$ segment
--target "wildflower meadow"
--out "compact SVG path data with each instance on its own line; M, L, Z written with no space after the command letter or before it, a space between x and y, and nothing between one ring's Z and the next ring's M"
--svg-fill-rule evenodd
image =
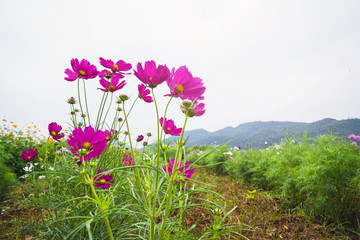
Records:
M0 201L5 201L12 190L11 185L26 186L21 196L22 202L29 206L28 213L35 212L32 220L16 231L30 231L36 239L244 239L346 239L359 237L360 228L359 219L360 154L358 146L360 137L353 134L346 139L334 137L330 134L314 139L307 138L306 133L301 140L288 137L281 142L265 149L253 149L229 148L225 145L217 146L187 146L183 134L193 118L199 118L205 114L205 84L201 78L193 76L186 66L170 69L153 61L139 62L134 69L131 64L121 60L116 61L99 58L99 67L83 59L73 58L63 80L77 88L77 96L66 96L70 114L69 126L62 126L55 119L48 124L48 131L39 137L39 129L33 124L24 132L14 123L4 119L1 129L0 158ZM152 116L137 116L153 123L157 132L134 135L129 118L136 107L141 108L153 104L155 110ZM89 106L86 81L99 81L98 91L103 96L97 106ZM131 96L124 89L131 74L139 81L136 96ZM177 108L183 117L180 121L168 114L170 108ZM343 234L351 228L351 236L332 235L340 229ZM319 219L334 227L328 229L318 224ZM160 87L167 88L167 94L157 94ZM287 219L302 221L292 226ZM282 209L289 209L299 215L290 215L289 211ZM95 116L91 116L92 109L98 110ZM176 136L175 142L167 139L171 136ZM160 102L164 102L165 109L160 109ZM174 105L174 99L182 103Z
M200 234L193 233L194 226L187 226L184 222L186 210L201 203L203 208L220 209L217 203L199 199L194 203L196 193L203 191L201 185L191 180L196 171L193 164L186 160L186 143L183 137L186 126L193 117L200 117L205 113L204 96L206 88L201 78L193 76L186 66L170 69L165 65L160 65L152 61L137 64L136 68L132 71L132 65L122 60L115 62L100 57L101 70L85 59L79 60L75 58L71 60L71 67L65 70L65 80L78 89L78 96L68 98L71 125L66 135L63 127L54 120L48 126L48 135L42 144L31 142L26 149L22 149L20 157L24 172L20 172L25 181L31 184L33 193L26 199L40 210L42 226L38 231L40 237L56 239L176 239L203 238L207 236L218 236L230 234L241 236L239 232L235 231L238 226L226 226L227 231L212 227ZM157 130L156 134L146 133L147 139L142 135L134 136L129 126L129 116L133 110L142 101L146 104L154 104L156 110L153 116L138 116L149 120L152 118ZM99 79L99 89L103 96L98 106L97 116L91 116L87 99L91 96L86 95L86 81L93 81ZM139 81L137 97L132 99L122 90L126 84L126 76L133 74ZM183 114L182 122L173 120L167 113L173 99L181 99L181 106L175 105ZM171 144L165 140L167 136L178 136L175 153L170 156L167 152ZM169 93L164 96L157 96L156 91L159 85L167 85ZM108 119L110 107L114 104L118 105L113 119ZM158 109L158 101L167 101L165 109ZM150 149L147 142L150 137L155 139ZM51 155L49 151L54 151L56 155Z

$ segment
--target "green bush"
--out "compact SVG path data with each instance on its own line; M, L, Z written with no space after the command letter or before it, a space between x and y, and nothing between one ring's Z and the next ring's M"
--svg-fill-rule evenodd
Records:
M310 139L306 137L300 142L296 139L287 137L278 145L274 145L266 149L255 149L251 148L245 151L233 151L233 157L227 157L223 153L230 150L223 146L204 158L199 164L208 165L215 172L219 174L227 174L236 179L258 188L270 191L287 207L300 209L309 215L325 218L333 222L342 223L350 222L356 223L355 217L359 215L360 204L359 200L360 192L360 149L346 139L337 139L331 135L325 135L315 139Z
M8 167L0 162L0 180L1 178L0 185L0 202L5 200L7 196L7 195L11 190L13 185L17 184L17 181L14 174L10 172Z

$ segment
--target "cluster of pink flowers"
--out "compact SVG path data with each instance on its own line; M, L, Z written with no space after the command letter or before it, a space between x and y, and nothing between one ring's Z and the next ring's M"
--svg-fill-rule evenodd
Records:
M181 111L189 117L202 116L205 112L205 104L197 102L204 99L204 93L206 89L201 79L192 75L186 66L182 66L177 69L174 68L170 71L166 65L158 65L153 61L148 61L143 64L139 62L132 73L142 82L138 86L138 98L142 99L145 103L150 103L154 101L150 91L162 83L166 82L170 93L165 95L174 98L180 98L183 102L181 106ZM116 62L109 60L99 57L100 66L106 68L98 72L97 67L83 58L80 62L77 58L71 59L71 68L65 70L66 75L65 80L69 81L93 79L99 77L100 91L113 93L125 87L127 81L123 80L125 74L131 74L132 65L122 60ZM106 131L96 130L91 126L84 127L77 127L73 130L67 142L70 148L71 153L78 157L80 161L88 161L94 158L98 158L106 148L110 140L117 136L116 132L107 130ZM109 188L114 181L112 174L104 174L108 169L103 170L99 169L97 173L97 177L94 177L94 186L105 189ZM176 127L173 120L164 118L160 118L159 123L165 133L175 136L180 136L183 129ZM57 141L64 137L64 133L61 133L62 127L53 121L48 128L50 136ZM176 169L186 182L194 172L188 161L182 167L181 163ZM37 155L37 150L30 149L22 154L22 158L29 161ZM125 153L122 160L126 166L134 166L134 160L130 154ZM171 159L166 169L170 175L174 171L174 159ZM139 135L136 140L140 142L144 140L144 135ZM75 104L75 98L67 100L71 104Z
M359 136L352 134L348 136L348 139L353 140L351 139L355 140L360 141L360 136Z
M182 66L177 69L173 68L170 73L169 68L165 65L158 65L152 60L144 63L144 66L139 62L133 74L143 83L138 85L138 97L148 103L154 102L147 87L154 88L166 81L171 93L164 95L167 96L183 99L192 103L186 106L181 106L181 110L190 117L203 115L205 111L205 105L197 102L204 99L203 95L206 89L203 84L202 79L193 76L186 66ZM70 81L74 81L78 79L92 79L98 76L100 77L100 84L103 88L97 88L102 91L107 92L114 92L123 88L126 84L125 80L120 81L124 76L128 71L132 69L132 65L122 60L120 60L115 63L111 60L106 60L100 57L100 63L106 70L98 71L95 65L90 64L87 60L83 59L79 62L77 58L71 59L71 64L72 70L68 68L64 71L66 75L65 80Z
M130 154L126 154L126 152L123 156L122 162L123 161L125 165L130 166L134 166L134 161L131 156Z

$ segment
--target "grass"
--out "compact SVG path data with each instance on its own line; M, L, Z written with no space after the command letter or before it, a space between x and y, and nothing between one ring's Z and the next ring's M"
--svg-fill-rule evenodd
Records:
M199 193L199 197L223 204L226 208L224 212L229 211L235 208L229 215L225 224L230 224L237 227L237 232L250 239L338 239L358 239L357 235L349 233L342 235L333 231L331 227L326 225L324 221L298 214L282 208L276 199L262 192L255 192L239 182L234 181L227 176L219 176L203 169L196 169L195 180L206 183L208 189L217 192L226 198L224 199L214 194L206 193ZM0 240L24 239L28 240L33 239L41 239L38 232L37 227L42 224L40 211L33 206L28 205L26 198L31 194L31 186L22 184L18 186L14 187L9 199L0 203ZM215 217L214 213L207 209L198 206L190 209L186 212L185 223L189 229L197 222L197 226L192 231L196 234L213 227L212 222ZM239 236L234 235L222 239L239 239ZM46 217L46 212L44 211L42 216Z

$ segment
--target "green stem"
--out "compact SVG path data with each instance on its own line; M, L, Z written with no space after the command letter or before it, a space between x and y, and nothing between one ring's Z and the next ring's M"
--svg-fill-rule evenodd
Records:
M173 169L168 187L165 197L166 199L165 213L163 218L162 225L160 231L160 235L159 240L161 240L164 236L164 234L166 226L166 222L170 212L170 204L172 196L172 194L173 184L177 176L177 168L179 159L180 151L182 152L183 142L183 138L187 121L188 119L188 115L186 114L184 125L181 134L177 151L176 152L175 162L173 168Z
M103 129L104 125L104 124L106 120L108 114L111 106L112 105L113 93L111 93L111 98L109 106L104 118L104 119L102 126Z
M93 180L91 179L89 182L89 176L86 174L84 174L85 180L89 185L93 194L97 204L101 212L106 212L104 213L107 214L108 210L108 206L106 206L104 207L102 202L98 197L95 189L93 184ZM108 221L108 216L106 215L105 214L104 218L104 222L106 226L109 236L111 240L115 240L114 239L112 231L109 220ZM93 172L92 170L91 172Z
M81 115L85 115L84 114L81 102L80 87L80 79L78 79L78 87L77 85L78 89L78 95L79 103L81 114ZM84 126L85 127L86 127L86 123L84 119L85 118L80 118L83 120Z
M87 113L88 120L89 126L91 125L90 116L90 114L88 108L87 100L86 91L85 84L85 80L83 80L83 88L84 92L85 102Z
M106 94L106 92L104 92L102 98L99 108L96 121L95 130L98 130L99 128L100 123L101 119L100 112L101 114L101 110L103 106L104 104L105 106L104 99L104 98ZM106 100L105 101L106 103Z

